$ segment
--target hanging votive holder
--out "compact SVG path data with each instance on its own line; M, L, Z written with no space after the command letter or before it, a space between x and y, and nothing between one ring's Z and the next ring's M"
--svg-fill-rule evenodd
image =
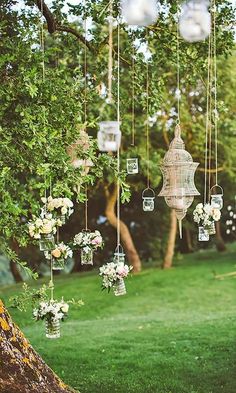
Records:
M131 158L127 159L127 174L138 174L139 172L138 158Z
M127 294L125 293L127 293L125 284L124 279L120 279L114 286L113 288L115 296L122 296Z
M154 210L155 206L155 194L154 190L150 188L146 188L143 192L142 194L143 204L143 211L148 212L152 212Z
M205 228L207 231L209 235L214 235L216 234L216 230L215 223L213 220L210 225L206 228Z
M100 128L98 134L98 147L100 151L105 152L116 152L120 148L121 140L120 122L116 121L104 121L99 124Z
M93 249L88 247L86 247L81 249L81 265L93 265Z
M209 241L209 234L208 230L207 230L203 227L199 227L198 241L199 240L201 242L205 242Z
M63 270L65 267L65 262L64 258L53 258L52 261L52 269L55 270Z
M223 207L223 189L222 187L218 185L214 185L211 189L211 204L212 208L221 210ZM218 189L218 193L214 194L212 194L213 191L217 191L215 190Z
M45 322L46 333L46 337L50 339L55 339L60 338L60 321L58 320L52 320L46 319Z
M52 233L48 234L41 234L41 239L39 241L39 245L40 251L49 251L53 250L53 249L55 245L55 241L54 237Z
M120 245L118 245L115 250L115 252L113 258L113 262L117 264L122 263L126 264L125 263L125 254L122 246Z

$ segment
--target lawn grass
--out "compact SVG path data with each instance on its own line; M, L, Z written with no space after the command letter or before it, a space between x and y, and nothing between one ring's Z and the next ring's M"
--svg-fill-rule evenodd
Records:
M56 279L56 296L82 298L86 305L79 310L71 309L69 318L62 326L62 336L60 340L47 340L44 336L44 325L40 322L36 323L32 321L31 315L12 310L11 313L38 352L42 355L44 359L65 382L84 393L236 393L236 280L232 278L220 281L213 278L213 271L224 273L235 269L236 248L232 247L228 253L220 254L215 251L199 252L176 261L175 268L168 271L151 268L132 278L127 283L128 295L120 298L115 298L112 293L108 294L101 292L99 278L93 274L61 276ZM5 300L20 288L17 286L3 288L3 296Z

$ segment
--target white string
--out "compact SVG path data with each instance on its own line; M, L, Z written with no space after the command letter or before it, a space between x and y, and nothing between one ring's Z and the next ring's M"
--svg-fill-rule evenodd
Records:
M207 93L206 112L206 121L205 140L205 171L204 190L204 204L206 204L207 200L207 175L208 155L208 143L209 121L209 109L210 105L211 85L211 43L212 45L211 33L209 37L208 54L208 66L207 85Z
M117 74L117 120L119 128L120 130L120 23L119 18L118 16L117 23L118 21L117 32L118 36L117 41L117 57L118 55L117 64L117 69L118 67ZM117 155L117 247L119 247L120 243L120 176L120 146L118 146Z
M214 65L214 115L215 135L215 173L216 185L218 185L218 121L217 100L217 66L216 47L217 43L216 42L216 5L215 0L213 2L213 43L214 49L213 47Z
M179 30L179 5L177 1L177 49L176 47L177 51L177 124L180 124L180 53L179 55L180 50L179 41L180 37Z
M108 70L108 102L111 103L112 101L112 89L113 69L113 0L109 0L109 51Z

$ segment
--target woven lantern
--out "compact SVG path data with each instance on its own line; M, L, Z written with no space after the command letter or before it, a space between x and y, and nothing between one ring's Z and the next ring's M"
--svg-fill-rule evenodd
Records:
M169 149L164 158L161 168L163 179L163 186L159 196L163 196L168 206L175 210L177 219L179 220L180 236L182 239L182 221L186 215L188 209L193 202L195 195L200 195L195 186L194 181L194 175L199 163L194 163L190 154L185 150L185 146L181 136L181 130L179 125L177 125L175 131L175 137L171 143Z
M180 32L181 36L188 42L196 42L201 41L205 39L210 35L211 29L211 16L208 10L209 1L203 0L191 0L186 2L183 6L179 24Z
M128 25L147 26L153 23L157 20L158 16L158 8L156 0L122 0L121 5L122 15L125 21Z

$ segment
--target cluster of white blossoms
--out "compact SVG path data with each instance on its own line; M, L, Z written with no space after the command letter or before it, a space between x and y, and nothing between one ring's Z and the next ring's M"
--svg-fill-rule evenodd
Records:
M44 235L55 234L57 229L57 226L61 226L59 221L53 218L52 214L45 214L45 215L41 217L37 217L33 216L33 220L31 220L28 224L29 233L30 237L34 238L35 239L41 239L41 235Z
M50 212L55 212L60 215L64 215L68 217L73 213L73 207L74 205L72 201L68 198L53 198L50 196L47 198L41 198L42 201L45 205L47 211Z
M55 247L51 252L51 253L48 251L45 252L45 255L46 259L51 259L51 255L54 258L58 259L62 258L63 259L72 258L73 254L73 252L70 247L65 244L62 242L60 243L55 245Z
M80 247L78 248L82 248L85 253L89 253L92 249L94 251L103 246L103 240L101 234L97 229L96 231L92 232L83 231L75 235L73 243L74 245Z
M118 281L127 277L129 273L132 269L133 268L127 265L126 265L122 262L121 264L121 262L117 264L113 262L111 262L104 265L99 269L100 271L99 275L102 276L103 282L102 280L102 284L103 288L108 288L108 289L114 286Z
M62 300L61 302L51 301L45 302L41 302L38 307L33 310L33 315L36 320L42 320L46 319L53 322L60 320L63 320L66 315L67 314L69 309L69 305Z
M203 227L207 227L211 225L213 223L211 222L219 221L221 217L221 211L218 209L214 208L208 203L204 205L200 202L196 207L193 213L194 222L195 222L202 225Z

